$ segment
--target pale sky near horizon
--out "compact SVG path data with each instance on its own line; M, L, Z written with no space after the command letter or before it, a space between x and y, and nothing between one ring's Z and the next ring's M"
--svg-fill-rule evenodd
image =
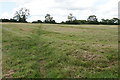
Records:
M47 13L51 14L52 17L53 15L53 20L54 18L57 22L66 21L67 19L67 15L68 17L69 13L71 13L78 19L82 20L86 20L87 19L89 15L96 15L99 20L101 20L103 18L108 19L106 18L111 19L114 17L118 17L118 4L119 0L0 0L0 18L8 18L8 19L13 17L15 12L16 11L23 7L30 9L30 14L32 14L28 17L27 21L32 22L30 21L41 20L43 21L45 19L44 17Z

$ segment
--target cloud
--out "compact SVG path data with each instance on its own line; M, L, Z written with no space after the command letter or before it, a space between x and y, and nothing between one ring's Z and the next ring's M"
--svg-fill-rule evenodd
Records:
M117 17L118 9L117 7L118 3L119 0L18 0L20 1L16 0L10 0L8 1L12 1L16 2L16 4L20 5L16 8L14 8L14 11L18 10L22 7L26 7L26 8L30 9L31 16L29 17L28 21L39 20L37 19L44 20L44 16L48 13L50 13L57 22L59 22L67 20L67 16L69 13L73 13L74 17L75 15L77 19L88 19L86 18L90 15L98 15L96 16L100 19L104 18L108 18ZM1 1L6 1L6 2L9 0L0 0Z
M0 16L2 18L4 18L9 19L13 17L13 13L11 16L9 13L6 12L1 15Z

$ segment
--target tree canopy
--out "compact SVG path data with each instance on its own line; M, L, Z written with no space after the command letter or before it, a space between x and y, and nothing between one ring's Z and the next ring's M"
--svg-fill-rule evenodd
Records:
M45 19L45 21L43 22L48 23L56 23L54 19L53 21L53 16L52 18L50 14L46 14Z
M30 13L29 9L23 8L22 8L18 11L16 11L14 18L15 19L20 22L28 22L26 20L30 14Z

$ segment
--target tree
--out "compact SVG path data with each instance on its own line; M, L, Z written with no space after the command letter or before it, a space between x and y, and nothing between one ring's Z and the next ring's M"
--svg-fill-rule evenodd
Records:
M99 23L104 24L109 24L109 19L101 19L101 22Z
M101 22L104 23L107 21L105 19L101 19Z
M40 20L36 20L38 21L34 21L31 23L44 23Z
M40 20L36 21L39 23L42 23L42 21Z
M14 18L15 19L20 22L26 22L26 20L30 14L30 13L29 9L23 8L22 8L18 11L16 11Z
M18 21L14 19L10 19L9 22L16 22Z
M87 20L89 24L90 23L94 24L98 23L98 21L95 15L90 15L92 16L89 16Z
M65 24L64 20L63 22L62 20L61 24Z
M119 19L117 18L113 18L112 21L114 24L118 24L119 23Z
M17 20L13 19L0 19L0 22L17 22Z
M114 18L112 19L101 19L101 24L105 24L114 25L120 24L119 23L120 20L118 18Z
M73 20L77 20L76 19L71 12L68 16L68 20L72 22Z
M43 22L48 23L56 23L54 19L53 21L53 16L52 18L50 14L46 14L45 19L45 21Z

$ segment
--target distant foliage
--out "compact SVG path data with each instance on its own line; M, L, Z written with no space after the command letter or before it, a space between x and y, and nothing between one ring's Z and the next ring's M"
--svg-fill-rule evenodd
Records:
M36 20L38 21L34 21L31 23L44 23L40 20Z
M71 14L69 14L68 19L68 21L62 21L61 24L98 24L111 25L119 25L120 23L120 19L116 18L110 19L101 19L101 21L98 21L98 18L94 15L90 15L87 20L78 20Z
M63 21L60 23L65 24L87 24L87 21L85 20L78 20L76 19L72 21L67 21L65 22Z
M19 22L17 20L13 19L0 19L0 22Z
M23 8L22 8L18 11L16 11L14 18L15 19L20 22L28 22L26 20L30 14L30 13L29 9Z
M101 24L107 24L112 25L116 25L120 24L120 20L118 18L115 18L111 19L101 19L100 25Z
M53 21L53 16L52 18L50 14L46 14L44 23L51 23L55 24L56 23L54 19Z
M68 21L71 22L77 19L72 15L74 14L70 13L68 16Z
M88 24L99 24L98 21L97 17L94 15L90 15L87 20L88 22Z
M101 21L98 21L98 19L96 15L91 15L86 19L88 20L77 20L75 16L71 13L67 16L67 21L62 21L61 23L57 23L50 14L46 14L45 16L45 20L43 22L40 20L34 21L31 23L44 23L59 24L79 24L77 25L84 24L96 24L111 25L120 25L120 19L116 18L110 19L101 19ZM18 11L16 11L15 16L14 15L13 19L0 19L0 22L19 22L26 23L27 21L26 20L30 14L30 13L29 9L23 8L22 8Z

